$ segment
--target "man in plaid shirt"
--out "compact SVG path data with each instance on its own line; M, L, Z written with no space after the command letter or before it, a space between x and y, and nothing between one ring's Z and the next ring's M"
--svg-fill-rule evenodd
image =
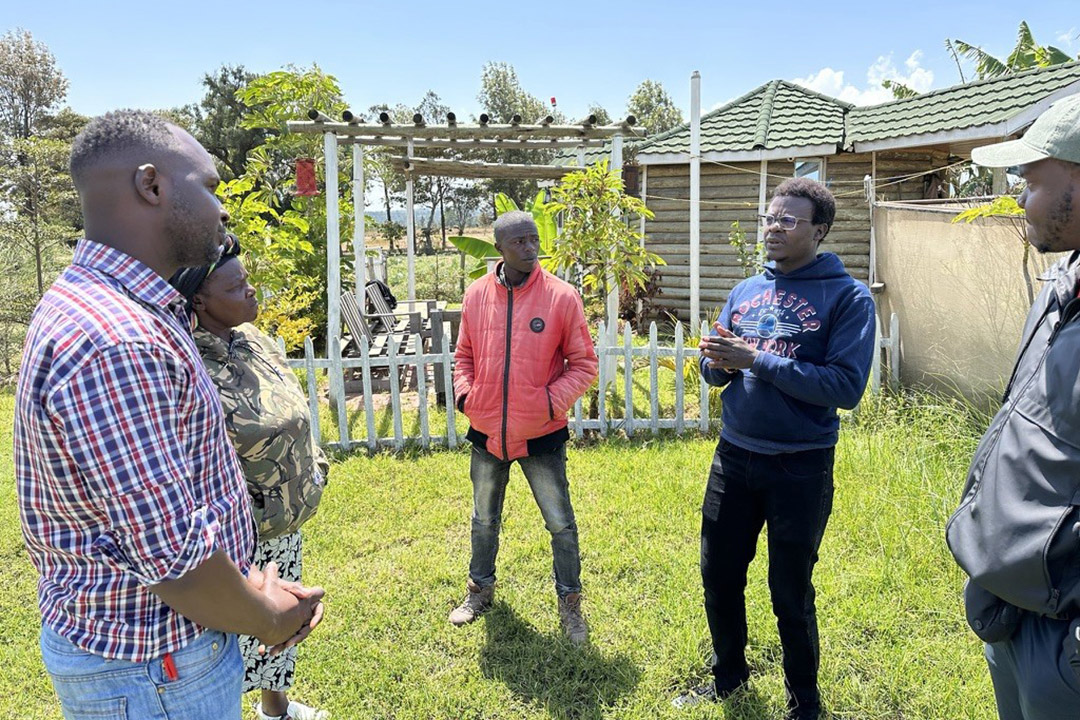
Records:
M243 474L227 437L217 393L205 372L193 341L182 298L166 281L180 267L216 262L228 217L215 194L219 179L210 156L188 133L148 113L122 110L93 120L74 142L70 169L82 202L86 238L78 243L72 263L39 302L29 329L18 386L15 425L16 476L23 533L32 560L39 573L38 598L43 620L40 648L67 718L239 718L243 666L234 633L256 635L275 651L301 641L321 620L323 590L280 581L274 567L249 570L254 528Z

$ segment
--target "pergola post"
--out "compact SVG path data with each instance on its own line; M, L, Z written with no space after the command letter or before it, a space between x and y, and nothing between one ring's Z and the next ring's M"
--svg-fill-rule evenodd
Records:
M341 284L340 271L340 216L338 178L338 142L335 132L324 132L326 219L328 297L327 327L327 356L330 365L329 372L331 405L337 407L341 444L348 448L348 432L344 401L345 392L340 340L341 330L340 307Z
M619 289L613 273L609 272L606 279L608 290L606 301L607 328L609 336L609 346L614 346L618 338L617 324L619 305ZM609 165L610 171L621 175L622 167L622 155L623 139L621 134L615 134L612 138L611 157ZM609 358L610 370L607 374L608 381L614 382L616 358L613 354Z
M690 84L691 97L690 120L690 163L689 167L690 197L689 210L690 236L689 259L690 289L690 309L689 326L696 329L700 322L700 138L700 73L695 70L692 74Z
M407 229L407 297L408 301L416 301L415 290L415 229L414 206L414 184L413 173L409 172L406 177ZM414 149L412 138L409 138L407 146L407 157L412 158Z
M341 332L340 307L341 284L340 279L340 217L338 187L338 169L337 138L333 132L326 132L324 136L326 214L328 295L327 338L339 337Z
M364 156L363 145L353 145L353 193L354 215L354 239L353 243L355 262L355 296L359 306L363 307L364 288L367 282L366 263L365 226L366 215L365 206L364 171L363 166Z

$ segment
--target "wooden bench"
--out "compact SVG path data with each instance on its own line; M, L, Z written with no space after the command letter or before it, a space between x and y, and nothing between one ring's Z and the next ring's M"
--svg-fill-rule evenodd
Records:
M358 358L361 353L360 346L361 338L368 343L370 358L387 358L392 351L398 357L415 354L417 334L411 328L420 326L419 317L400 317L391 325L392 331L385 331L386 324L382 322L375 324L379 331L375 331L361 312L352 293L348 291L341 296L341 317L349 333L343 342L342 354ZM372 392L388 391L390 387L390 375L388 366L372 367ZM397 381L399 388L416 386L415 368L411 366L399 366ZM346 394L362 393L362 372L358 369L351 372L345 383Z

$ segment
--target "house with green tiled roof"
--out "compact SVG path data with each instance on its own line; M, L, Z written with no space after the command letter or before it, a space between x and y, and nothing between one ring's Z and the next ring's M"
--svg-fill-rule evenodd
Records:
M790 176L805 176L823 181L837 197L837 218L822 248L839 254L854 278L870 280L870 209L865 187L868 176L876 199L909 201L941 197L947 193L948 168L966 165L973 147L1021 135L1039 114L1059 98L1080 92L1080 61L971 83L873 106L855 106L783 80L772 81L703 115L700 122L700 309L707 315L720 306L743 274L728 240L735 222L752 242L758 231L756 217L764 212L775 186ZM656 217L644 223L647 247L666 259L660 278L661 295L653 301L661 309L687 319L690 305L690 126L684 125L636 144L635 162L639 167L639 191Z

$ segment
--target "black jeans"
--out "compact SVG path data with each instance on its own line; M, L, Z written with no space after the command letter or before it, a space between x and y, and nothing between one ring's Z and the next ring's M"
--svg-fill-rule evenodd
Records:
M768 528L768 581L783 651L783 667L790 706L813 708L820 704L817 685L819 651L812 572L832 506L834 448L828 448L772 455L750 452L721 439L715 453L702 508L701 561L705 609L714 648L712 668L718 692L732 689L746 681L750 673L745 657L747 631L744 593L748 567L756 552L757 539L764 524Z

